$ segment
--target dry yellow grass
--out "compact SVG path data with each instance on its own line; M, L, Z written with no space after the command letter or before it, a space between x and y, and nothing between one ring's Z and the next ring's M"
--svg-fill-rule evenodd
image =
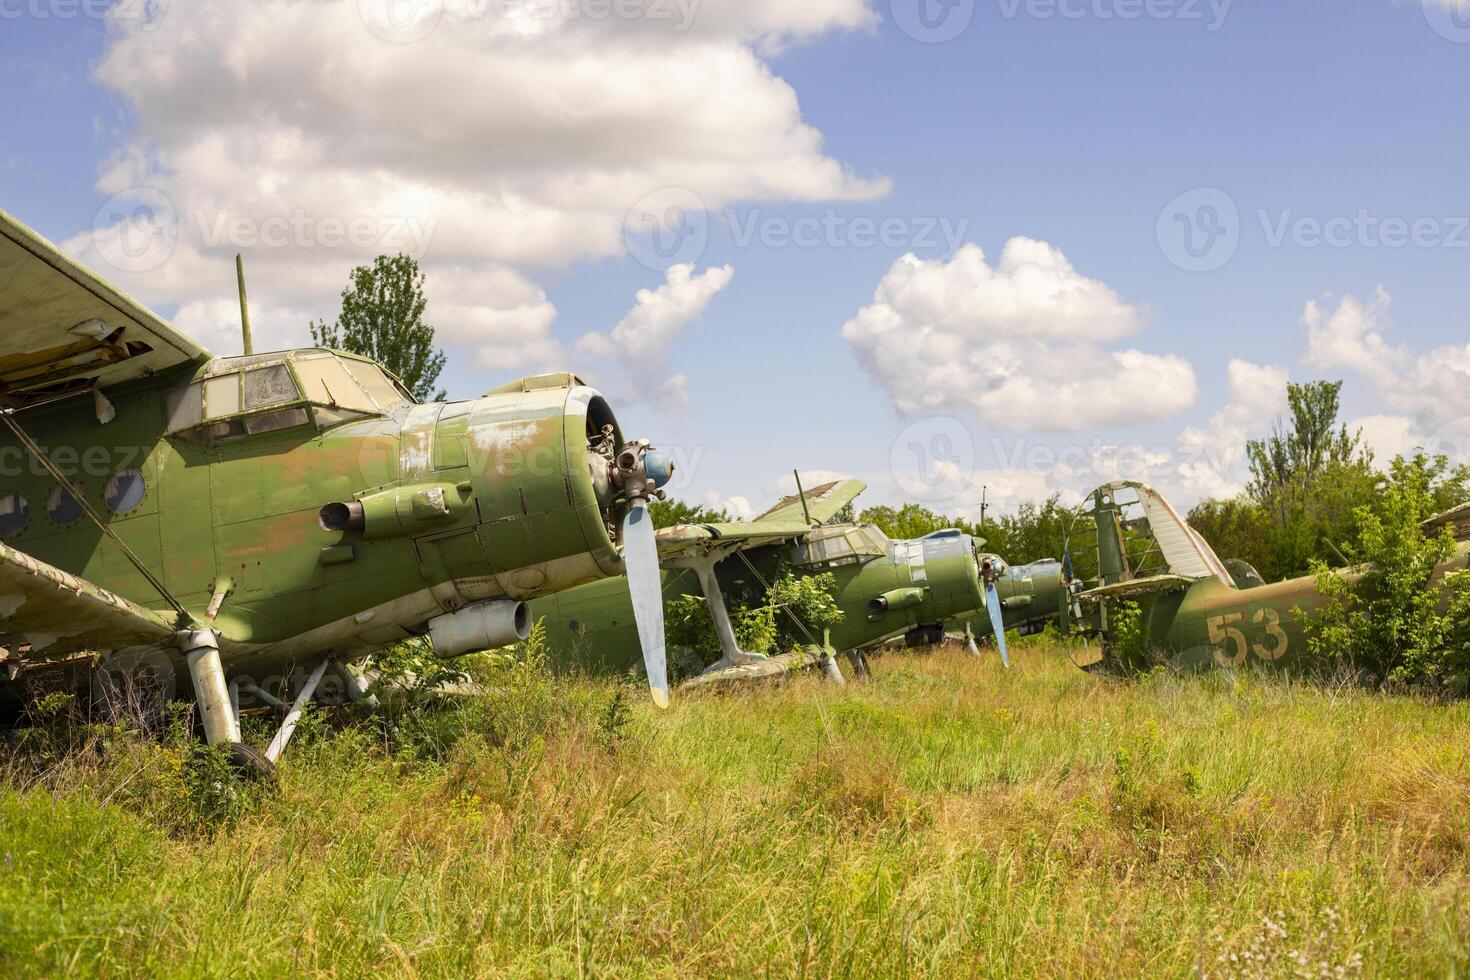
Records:
M165 749L112 740L104 752L36 776L16 757L0 807L5 867L0 882L0 966L7 973L317 974L718 976L1087 975L1335 976L1452 974L1470 964L1470 708L1248 677L1097 679L1074 670L1058 649L1020 650L1011 671L952 652L878 659L873 683L837 689L812 676L740 694L686 696L663 715L614 682L558 681L522 670L458 714L471 730L438 758L389 752L375 724L317 725L291 750L277 795L242 802L237 820L209 834L184 817ZM612 703L620 691L635 705L625 726Z

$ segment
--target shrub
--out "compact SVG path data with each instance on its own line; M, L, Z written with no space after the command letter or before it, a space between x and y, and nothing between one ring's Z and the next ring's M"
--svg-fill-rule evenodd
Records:
M1366 671L1380 680L1405 683L1444 682L1464 673L1470 664L1470 577L1461 572L1449 575L1437 589L1430 586L1437 568L1455 553L1455 542L1448 530L1433 539L1422 534L1421 523L1437 509L1433 489L1436 474L1444 469L1444 459L1431 460L1421 455L1410 459L1396 458L1375 503L1356 508L1356 542L1348 545L1344 553L1359 566L1344 573L1317 563L1313 566L1319 592L1326 598L1323 606L1307 618L1308 649L1318 662Z
M825 631L842 621L843 613L836 601L838 588L835 576L830 573L812 576L783 575L772 587L767 601L778 611L776 650L786 652L800 648L812 643L822 643Z
M693 651L701 665L713 664L720 656L720 644L703 596L683 595L670 600L666 606L666 631L668 646ZM770 653L777 642L775 610L768 606L751 607L727 597L727 606L736 640L741 649L749 652Z

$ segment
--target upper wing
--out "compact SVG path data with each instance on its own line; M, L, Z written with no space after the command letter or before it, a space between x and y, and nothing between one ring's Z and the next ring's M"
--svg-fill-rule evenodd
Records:
M209 351L171 329L163 320L107 283L8 214L0 210L0 407L18 407L66 394L133 380L182 364L209 359Z
M54 659L85 651L113 650L168 643L176 633L168 617L143 608L89 582L0 543L0 648L5 648L1 660Z
M1457 541L1470 540L1470 503L1466 503L1429 518L1420 525L1426 534L1439 534L1447 527Z
M812 528L803 520L763 520L750 522L697 525L684 525L666 528L657 532L656 539L661 563L667 566L678 567L682 562L713 557L717 560L735 552L798 539L809 533Z
M804 512L801 495L794 495L784 498L769 510L755 519L755 524L771 520L794 520L806 525L806 512L810 513L811 523L824 524L831 520L868 487L863 481L848 479L825 484L805 491L806 507Z

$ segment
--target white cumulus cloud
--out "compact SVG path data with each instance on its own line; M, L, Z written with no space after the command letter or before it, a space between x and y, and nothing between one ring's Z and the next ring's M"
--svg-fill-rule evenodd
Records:
M922 260L910 254L895 262L878 286L872 302L841 328L863 366L883 387L900 414L972 408L991 423L1019 429L1061 431L1170 417L1193 404L1198 390L1194 369L1185 359L1111 346L1143 328L1143 315L1104 283L1082 276L1059 249L1044 242L1018 237L1007 243L994 267L976 244L964 245L950 260Z
M770 51L833 33L870 29L878 18L872 0L674 0L593 7L540 0L232 0L228 3L167 4L154 19L114 16L95 76L126 103L130 120L99 179L99 189L123 202L64 246L154 306L183 305L187 320L224 354L238 349L238 330L226 308L233 294L232 256L245 253L261 337L281 346L304 342L308 319L331 316L348 271L380 254L404 251L419 258L428 276L429 318L447 343L496 371L538 367L563 352L547 332L556 312L534 280L538 270L623 254L625 221L636 203L667 187L686 188L712 210L732 203L868 199L887 193L887 180L860 176L825 152L821 133L804 121L796 92L770 69ZM151 197L147 220L165 221L167 244L155 261L109 262L108 241L139 218L126 200L141 188Z
M1451 344L1421 352L1390 342L1392 297L1381 285L1367 301L1351 295L1307 302L1300 321L1307 334L1306 364L1318 371L1344 371L1357 373L1372 385L1388 414L1411 419L1414 433L1435 444L1438 432L1470 428L1470 344ZM1387 428L1380 423L1374 428L1390 443L1394 443Z
M678 264L667 269L665 283L655 289L639 289L633 309L607 334L596 332L586 334L577 343L576 350L580 360L589 364L597 361L617 363L634 390L634 395L642 400L669 405L687 403L686 376L670 373L665 354L687 327L698 319L734 276L732 266L712 267L697 275L692 264Z

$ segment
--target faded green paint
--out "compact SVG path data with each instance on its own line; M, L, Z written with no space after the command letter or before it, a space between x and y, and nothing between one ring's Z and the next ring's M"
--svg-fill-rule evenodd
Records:
M722 560L715 569L725 596L752 602L764 601L765 586L784 570L800 575L832 574L837 582L837 603L844 616L831 630L831 644L839 651L857 650L922 629L961 629L967 621L988 636L990 630L974 539L957 533L952 536L889 542L885 553L829 562L806 563L802 544L766 544ZM620 673L635 669L642 659L626 580L614 577L531 602L532 617L543 623L552 660L561 668ZM1061 601L1059 566L1051 562L1038 565L1032 574L1002 577L999 587L1006 598L1030 596L1030 601L1005 604L1007 628L1055 620ZM665 602L680 596L704 596L693 571L665 569L662 578ZM923 595L917 606L874 613L869 602L893 589L917 588ZM843 524L820 528L824 534L837 535L862 526ZM820 645L822 636L810 638Z
M1082 594L1086 631L1103 635L1107 665L1119 670L1147 670L1162 662L1187 669L1264 667L1274 669L1311 668L1307 631L1310 616L1326 604L1313 575L1265 585L1245 563L1220 562L1211 549L1156 492L1141 484L1119 483L1101 487L1092 494L1092 512L1096 519L1099 578L1094 589ZM1109 624L1117 601L1135 602L1141 614L1142 641L1125 650ZM1454 556L1437 567L1427 587L1436 590L1446 575L1470 567L1470 543L1461 541ZM1152 517L1126 519L1117 495L1129 491L1151 495ZM1349 570L1342 573L1353 582L1362 572Z
M591 402L596 426L612 421L604 403L567 376L560 387L497 395L446 406L402 406L379 416L333 425L314 421L319 405L299 402L309 412L307 424L211 446L166 432L166 395L223 367L219 362L151 384L112 394L118 417L100 426L81 399L23 413L20 420L132 549L196 618L203 619L216 582L227 579L235 585L216 621L229 647L277 644L427 588L447 589L445 607L498 596L523 598L615 573L621 566L589 476L587 404ZM149 608L163 611L167 605L116 547L84 517L62 528L47 518L46 503L56 484L12 438L0 438L0 458L13 462L0 475L0 495L19 494L30 503L30 524L6 544ZM458 493L450 519L382 540L325 531L318 522L323 505L424 484ZM127 514L112 513L103 497L110 473L140 468L148 486L143 504ZM360 652L373 641L350 636L342 653ZM454 582L473 581L474 595L456 596ZM403 483L403 471L419 482Z

